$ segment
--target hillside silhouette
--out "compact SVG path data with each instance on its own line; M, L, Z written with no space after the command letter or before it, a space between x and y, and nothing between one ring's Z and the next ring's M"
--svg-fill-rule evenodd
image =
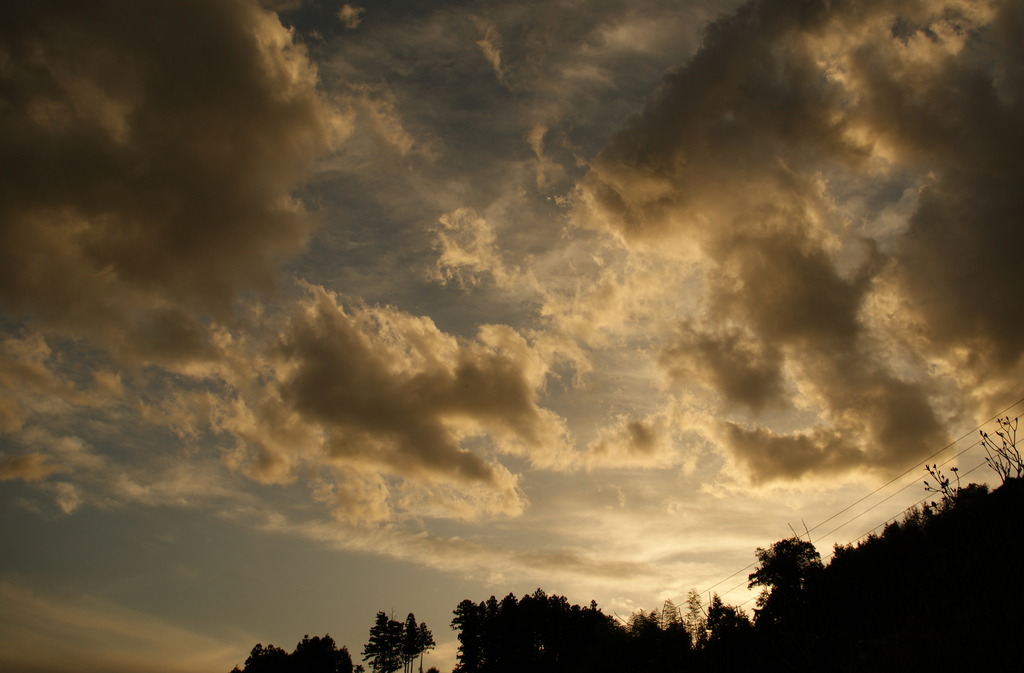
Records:
M855 545L836 546L827 565L811 543L794 536L755 551L759 563L749 578L751 587L763 588L752 616L712 595L707 606L693 590L682 609L668 600L660 609L633 614L625 623L602 612L595 602L584 608L540 589L529 595L459 602L451 624L460 642L455 673L636 673L657 671L730 672L810 672L1019 670L1024 607L1021 543L1024 538L1024 478L1008 477L994 492L975 484L960 488L946 480L931 488L942 499L908 511L903 518ZM331 637L304 639L290 655L280 648L258 644L238 673L350 673L368 670L378 673L411 672L417 656L422 667L423 634L430 631L409 616L405 641L399 623L379 613L363 655L368 667L353 663L346 647L338 649ZM381 634L389 623L395 625L393 653L381 644Z

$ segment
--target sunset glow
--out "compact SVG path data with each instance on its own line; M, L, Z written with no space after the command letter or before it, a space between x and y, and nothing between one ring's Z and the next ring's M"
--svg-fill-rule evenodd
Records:
M0 11L0 669L12 672L229 672L258 641L290 648L305 634L328 634L358 657L376 612L415 613L438 639L425 664L451 671L457 645L449 624L458 601L545 590L623 617L699 589L751 610L746 578L756 548L797 532L813 539L823 558L922 500L925 461L958 466L965 481L992 481L976 431L1024 408L1024 299L1018 273L1024 221L1024 8L1009 0L734 1L352 2L321 0L14 0Z

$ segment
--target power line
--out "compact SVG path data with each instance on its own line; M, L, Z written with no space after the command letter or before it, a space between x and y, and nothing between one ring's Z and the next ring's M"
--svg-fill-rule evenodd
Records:
M909 474L981 429L986 425L1001 417L1010 410L1024 402L1024 396L1012 404L964 434L877 488L805 531L810 541L810 532L815 530L858 505ZM820 537L816 541L820 541L896 495L913 485L917 481L909 483L861 513ZM756 560L751 563L700 592L700 594L708 593L713 589L751 568L757 564ZM942 463L943 466L981 443L977 442L962 450ZM725 595L743 586L745 582L724 592ZM965 475L977 469L980 465L968 471ZM928 499L927 497L918 502L916 506ZM742 605L750 601L748 598Z
M901 488L891 493L887 496L850 519L841 524L813 541L814 543L819 542L851 523L860 517L884 503L912 486L918 483L916 480L908 483ZM980 441L970 445L945 461L941 463L940 467L945 465L954 460L968 451L980 445ZM825 521L833 519L834 516Z
M849 544L860 541L880 528L888 524L891 519L887 519L870 530L853 539ZM906 512L912 508L919 506L932 498L934 496L928 495L902 511ZM969 470L964 472L962 476L966 476L986 465L986 462L982 462ZM829 554L828 558L834 554ZM972 447L977 445L972 445Z
M808 533L816 529L864 501L903 477L947 450L969 436L978 431L982 427L997 419L1014 407L1024 402L1024 396L1017 401L998 413L996 415L980 424L957 439L943 447L923 460L916 463L905 471L861 498L809 529Z
M731 575L721 580L715 584L700 592L701 595L708 592L732 578L749 569L756 565L758 561L754 561L747 566L737 571ZM728 593L739 587L735 587L724 593Z
M868 531L851 540L848 544L852 544L861 540L870 535L882 527L887 525L891 519L886 519ZM904 509L903 512L906 512L913 508L917 507L931 498L932 496L928 495L912 505ZM981 443L979 442L963 450L954 456L946 460L942 465L944 465L951 461L968 450L977 446ZM986 465L986 462L982 462L962 474L961 476L966 476ZM735 605L736 608L740 608L757 598L757 596L750 596L747 599L740 603ZM742 583L725 592L723 595L730 593L743 586ZM821 559L824 561L834 557L834 551ZM912 482L895 493L898 493L915 483L916 482ZM838 528L830 532L835 532Z

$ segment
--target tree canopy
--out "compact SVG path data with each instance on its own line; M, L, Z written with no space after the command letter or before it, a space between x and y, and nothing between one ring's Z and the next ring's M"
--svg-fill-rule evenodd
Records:
M346 647L338 648L334 640L328 635L321 637L305 635L290 655L284 649L270 645L257 644L251 651L241 670L236 666L232 673L354 673L351 657Z
M433 635L424 623L417 623L414 614L409 613L404 622L398 621L382 611L377 613L374 625L370 629L369 639L362 652L363 660L368 662L374 673L393 673L401 668L406 673L411 673L415 661L419 659L422 666L422 655L435 646Z
M769 548L758 548L755 553L759 563L757 569L749 575L749 588L760 586L764 588L757 602L759 608L756 619L760 622L764 620L778 623L790 617L801 608L801 593L808 583L823 567L820 556L812 543L795 537L777 541Z

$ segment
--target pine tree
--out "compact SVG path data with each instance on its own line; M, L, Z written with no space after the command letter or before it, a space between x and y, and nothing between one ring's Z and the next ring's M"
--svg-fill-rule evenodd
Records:
M364 661L368 661L374 673L393 673L401 668L403 663L402 648L403 624L390 618L387 614L382 611L377 613L375 624L371 627L369 641L365 646L362 654Z
M423 660L423 656L425 652L435 648L435 642L432 633L422 621L417 628L417 644L419 660L419 667L420 673L422 673Z

